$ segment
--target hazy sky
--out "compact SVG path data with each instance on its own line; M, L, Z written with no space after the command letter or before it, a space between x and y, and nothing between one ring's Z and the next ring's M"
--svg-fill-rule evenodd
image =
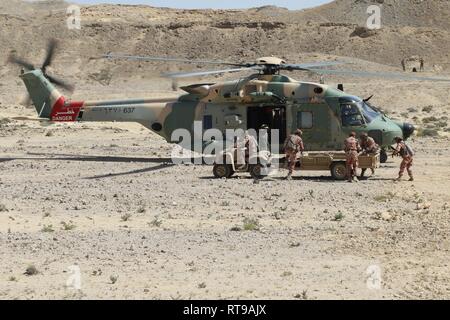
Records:
M274 5L291 9L299 9L316 6L333 1L331 0L264 0L260 1L244 0L224 0L220 1L208 0L136 0L72 0L71 2L82 4L107 3L136 4L147 4L153 6L162 7L185 8L213 8L217 9L222 8L244 8L257 7L267 5Z

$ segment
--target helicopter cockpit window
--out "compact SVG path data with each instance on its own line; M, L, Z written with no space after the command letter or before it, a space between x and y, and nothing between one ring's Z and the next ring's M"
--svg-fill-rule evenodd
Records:
M359 104L363 114L367 124L368 123L369 123L380 115L380 113L376 110L372 108L369 104L363 101L362 100Z
M342 104L341 107L341 113L342 125L345 126L360 126L364 124L363 116L361 114L357 105L353 104Z

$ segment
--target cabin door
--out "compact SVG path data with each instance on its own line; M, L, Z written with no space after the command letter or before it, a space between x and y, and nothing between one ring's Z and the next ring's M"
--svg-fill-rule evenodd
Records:
M264 107L249 107L247 113L247 128L256 130L259 134L259 129L265 124L269 129L269 143L271 146L273 142L274 143L279 146L283 144L286 138L286 110L285 106L268 106ZM278 130L278 135L279 137L278 142L275 136L272 136L271 130Z

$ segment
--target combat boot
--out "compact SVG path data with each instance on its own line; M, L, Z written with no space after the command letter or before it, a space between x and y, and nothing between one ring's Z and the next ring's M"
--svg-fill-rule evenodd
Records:
M414 181L414 177L412 176L411 175L408 181Z
M398 176L394 181L396 182L400 182L402 180L402 176Z
M292 175L293 174L289 173L286 178L287 182L288 181L292 180Z

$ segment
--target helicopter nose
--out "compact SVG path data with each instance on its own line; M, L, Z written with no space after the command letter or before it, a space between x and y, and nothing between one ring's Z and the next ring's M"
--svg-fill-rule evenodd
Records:
M404 123L402 128L404 139L406 139L410 137L414 132L415 131L415 127L411 124L407 123Z

